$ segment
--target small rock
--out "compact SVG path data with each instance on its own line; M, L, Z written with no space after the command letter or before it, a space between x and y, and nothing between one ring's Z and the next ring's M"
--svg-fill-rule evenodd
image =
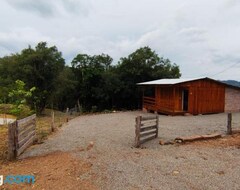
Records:
M174 170L176 171L171 172L174 174L172 175L177 175L181 172Z
M160 140L159 143L160 145L164 145L165 144L163 140Z
M178 143L182 143L184 141L177 139L175 139L175 142Z
M217 171L219 172L215 172L218 173L220 175L224 175L226 173L223 171Z
M88 150L92 149L94 145L94 142L91 141L88 146L87 149Z

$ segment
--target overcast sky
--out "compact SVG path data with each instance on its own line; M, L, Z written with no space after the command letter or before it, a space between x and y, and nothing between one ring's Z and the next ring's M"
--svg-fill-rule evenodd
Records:
M46 41L50 45L56 45L63 55L67 63L70 63L73 58L79 53L86 53L91 55L105 53L110 55L114 60L116 64L120 58L128 55L140 47L149 46L161 56L168 58L173 62L180 66L183 78L201 77L206 76L218 79L231 79L240 80L240 0L234 0L135 0L2 0L0 6L0 57L18 52L30 45L34 47L39 41Z

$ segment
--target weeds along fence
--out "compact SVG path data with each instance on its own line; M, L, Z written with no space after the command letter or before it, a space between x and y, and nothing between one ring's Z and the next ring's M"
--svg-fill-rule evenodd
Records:
M35 114L20 120L18 120L10 124L8 124L8 159L11 160L15 159L18 156L22 153L30 146L34 143L36 136L36 116Z
M159 119L157 115L153 116L140 116L136 117L135 134L136 134L135 141L135 146L136 148L140 147L140 145L148 141L158 137L158 131Z
M3 160L7 158L8 148L8 144L7 140L8 136L8 126L6 125L0 125L0 161Z

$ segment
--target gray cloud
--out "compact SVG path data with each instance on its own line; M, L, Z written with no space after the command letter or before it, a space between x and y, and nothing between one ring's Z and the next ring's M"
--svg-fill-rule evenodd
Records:
M51 17L56 16L60 14L66 16L67 13L73 14L71 13L83 15L85 16L88 15L90 8L90 2L83 1L69 0L60 0L58 1L52 0L7 0L8 3L17 10L22 10L28 12L33 12L43 17Z
M29 0L8 0L7 2L13 7L18 10L22 10L30 12L34 12L40 15L41 16L48 17L53 15L54 13L54 9L52 4L51 1L39 0L35 1Z
M113 57L116 64L120 57L127 56L141 46L149 46L153 49L161 56L163 56L180 65L183 77L211 76L228 67L238 61L240 49L239 43L240 39L239 35L240 31L240 4L238 0L217 0L207 1L187 0L179 2L179 0L164 1L154 0L91 0L87 1L81 0L40 0L36 1L30 0L9 0L2 3L0 9L1 14L0 21L2 23L0 35L0 56L18 51L25 47L29 44L34 46L38 41L46 41L51 45L56 45L69 63L77 53L85 53L92 54L107 53ZM215 76L218 79L226 79L230 78L240 80L239 67L237 66Z

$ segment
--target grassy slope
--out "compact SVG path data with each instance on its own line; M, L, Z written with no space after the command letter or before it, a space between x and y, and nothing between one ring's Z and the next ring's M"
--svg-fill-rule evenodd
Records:
M52 119L51 114L51 110L47 109L46 109L43 114L43 115L37 117L37 126L36 130L37 138L37 142L39 143L43 141L45 139L52 133L51 130L51 123ZM7 126L0 126L0 161L6 159L7 157L7 138L8 134ZM54 111L55 118L54 123L55 127L58 128L62 126L62 124L66 122L67 118L67 117L70 119L74 118L76 116L70 115L72 116L67 116L65 113L57 111Z

